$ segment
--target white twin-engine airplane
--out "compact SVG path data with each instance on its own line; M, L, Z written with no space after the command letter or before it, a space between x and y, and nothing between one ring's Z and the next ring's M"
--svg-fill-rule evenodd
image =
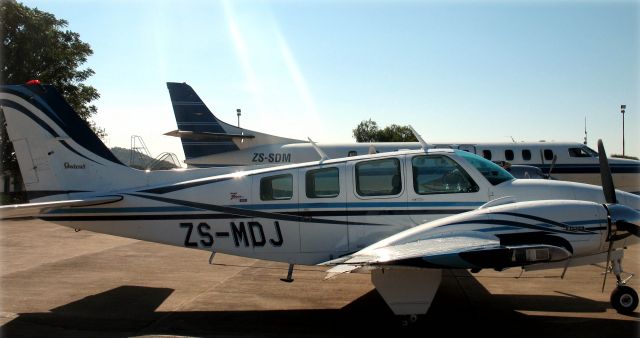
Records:
M217 119L188 83L167 82L178 129L165 135L180 137L187 163L191 167L208 167L258 165L276 165L307 162L317 159L317 155L313 145L307 141L285 138L236 127ZM523 170L533 177L539 176L530 166L535 166L547 175L551 170L555 179L600 185L600 173L598 156L596 152L582 143L557 143L539 142L529 143L438 144L428 146L434 148L449 148L463 150L480 155L492 161L507 161L520 167L513 170L514 175ZM318 144L329 157L334 158L393 151L401 149L421 149L422 145L418 142L362 143ZM610 167L617 188L631 193L640 193L640 161L624 159L609 159Z
M539 269L574 266L599 262L611 262L618 284L612 295L612 304L619 312L633 312L638 303L637 293L625 284L621 263L624 248L638 240L640 217L640 196L614 190L604 150L600 150L605 188L570 182L542 180L518 180L492 162L471 153L449 149L412 150L330 159L319 149L320 161L220 174L220 169L194 169L166 171L140 171L123 165L106 148L51 85L9 85L0 87L0 104L31 203L1 207L2 218L35 217L72 228L209 251L254 258L291 263L287 280L291 281L293 264L330 266L327 277L360 269L371 270L372 282L395 314L408 316L408 321L427 311L441 282L441 269L504 269L512 267Z

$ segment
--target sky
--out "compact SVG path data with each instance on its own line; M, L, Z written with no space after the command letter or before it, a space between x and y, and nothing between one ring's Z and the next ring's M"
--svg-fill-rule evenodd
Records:
M621 104L626 104L625 125L626 155L640 155L640 136L639 1L253 1L142 1L43 0L22 2L68 21L68 29L80 34L80 38L91 45L94 52L85 65L96 72L87 82L100 92L94 121L107 132L106 145L130 148L131 135L141 135L153 156L169 150L184 159L179 139L162 135L177 128L165 82L188 82L219 119L236 125L236 108L242 108L241 127L297 139L311 138L319 143L354 142L352 131L362 120L373 119L382 127L392 124L411 125L430 143L508 142L512 141L583 141L586 117L589 145L594 149L598 138L602 138L609 154L622 152L622 123Z

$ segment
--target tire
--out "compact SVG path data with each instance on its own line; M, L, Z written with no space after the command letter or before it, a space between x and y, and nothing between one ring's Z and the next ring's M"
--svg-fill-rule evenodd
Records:
M611 304L619 313L626 314L630 314L637 308L639 301L637 292L633 288L626 286L617 286L613 291L610 298Z

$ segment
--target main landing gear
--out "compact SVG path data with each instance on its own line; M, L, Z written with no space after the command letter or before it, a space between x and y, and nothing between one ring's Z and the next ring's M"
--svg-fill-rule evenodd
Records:
M612 259L612 265L611 269L617 280L617 287L612 291L610 299L612 307L622 314L630 314L638 307L639 300L637 292L632 288L626 285L626 283L633 275L632 273L628 278L622 279L621 275L623 271L622 269L621 262L622 257Z
M399 317L401 326L406 327L408 327L414 324L419 320L419 316L415 314L411 314L413 315L409 315L397 316Z

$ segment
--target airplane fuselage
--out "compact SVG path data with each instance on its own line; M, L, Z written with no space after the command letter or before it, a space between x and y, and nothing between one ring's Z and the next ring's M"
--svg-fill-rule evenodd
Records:
M122 201L102 206L61 209L41 217L46 220L71 227L193 248L298 264L318 264L361 249L393 234L430 221L476 209L491 200L506 196L516 201L543 199L585 200L602 203L602 190L597 187L575 183L541 180L516 180L492 170L493 163L461 151L443 150L426 153L422 151L408 151L356 157L245 171L115 192L124 197ZM563 229L547 225L532 225L528 227L498 227L487 231L488 235L512 237L515 241L522 236L544 236L572 244L573 255L588 254L599 250L607 229L606 215L585 214L566 222L572 226ZM620 192L620 200L640 206L637 196Z

